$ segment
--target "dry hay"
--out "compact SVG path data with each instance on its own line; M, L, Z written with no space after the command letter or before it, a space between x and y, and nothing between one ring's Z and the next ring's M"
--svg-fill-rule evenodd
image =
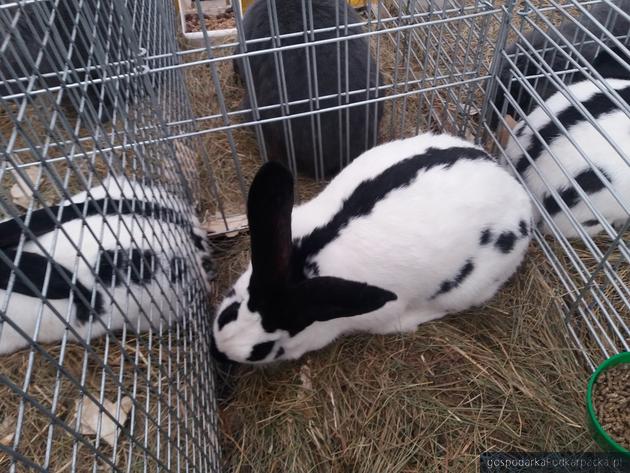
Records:
M79 119L70 107L57 107L57 111L64 114L64 119L58 116L51 127L53 106L50 97L44 96L34 100L29 100L22 118L18 119L18 110L15 105L5 105L0 111L0 142L4 145L11 143L11 162L0 163L0 194L6 201L11 202L10 190L16 183L17 172L10 167L14 163L22 167L22 171L35 170L30 178L34 187L34 208L57 204L71 195L100 184L107 175L121 173L139 180L143 179L163 184L165 189L181 192L181 183L176 173L176 166L169 147L158 140L163 134L155 125L157 119L142 100L130 109L125 123L118 117L115 121L92 126ZM188 181L194 189L196 172L183 162L179 164ZM143 145L130 147L129 140L143 141ZM142 130L130 132L130 123ZM0 208L0 220L6 217Z
M486 450L581 451L595 448L584 425L584 390L590 371L568 337L561 311L564 294L542 251L533 244L525 263L513 280L486 306L421 326L415 334L395 336L351 336L317 353L306 355L302 360L263 368L244 368L239 372L233 396L220 410L224 468L228 471L367 471L477 471L478 454ZM381 128L381 141L432 127L461 132L474 132L480 117L461 115L461 105L472 98L476 107L483 102L483 82L469 87L455 87L430 94L411 95L407 100L387 101ZM249 262L247 234L219 243L219 294L228 289ZM381 39L381 68L387 85L410 67L420 77L416 64L395 53L396 38ZM486 37L472 36L472 49L480 48L498 34L499 22L490 21ZM451 38L444 47L444 58L459 51ZM619 275L630 284L630 269L627 264L619 267ZM491 58L485 49L481 69L489 68ZM245 156L248 148L244 137L237 152ZM590 269L598 263L582 254ZM402 35L400 40L403 45L410 39ZM224 196L231 198L227 184ZM470 26L462 24L460 33ZM404 127L400 117L407 116Z
M359 472L476 471L479 453L487 450L510 451L582 451L594 448L584 424L584 390L589 374L564 336L566 331L557 312L556 299L540 268L546 264L543 254L532 248L523 268L487 306L423 325L414 334L385 336L353 336L295 362L241 370L233 398L221 409L222 445L225 471L243 472L306 471Z
M578 291L567 291L550 264L541 267L550 286L550 290L561 300L568 309L562 316L575 334L576 341L582 345L590 363L595 366L604 361L604 353L594 337L599 338L605 349L610 353L625 351L621 338L628 344L627 332L621 326L630 327L630 310L627 305L627 291L630 286L630 263L615 243L607 260L610 269L617 275L613 278L609 271L602 270L600 259L595 257L582 241L571 240L571 249L584 267L582 271L578 270L567 252L557 240L549 236L544 239L553 252L566 278L576 287ZM601 253L606 253L613 243L608 237L600 235L592 239ZM584 278L593 279L592 284L587 287L595 290L584 290L583 299L579 304L575 304L576 297L586 287ZM626 231L622 238L627 244L630 240L630 231ZM611 320L620 335L616 335L611 325Z
M485 450L579 451L593 448L583 424L583 395L588 371L565 337L566 330L557 311L562 294L541 251L533 247L525 265L513 280L485 307L421 326L416 333L402 336L353 336L298 361L262 369L244 369L239 375L233 398L220 411L223 458L226 471L388 471L475 471L479 453ZM213 132L200 135L201 212L212 214L218 210L217 197L211 183L210 169L226 214L243 213L243 195L261 162L253 130L238 128L231 132L243 178L243 188L236 173L228 132ZM407 100L386 101L380 141L430 128L454 128L469 119L466 131L474 131L479 117L464 117L453 103L465 101L471 90L463 86L428 94L411 95ZM208 64L184 69L195 118L221 113ZM244 233L232 239L217 240L220 294L228 288L248 263L248 237ZM43 461L50 421L27 403L19 453L37 462ZM148 380L142 360L159 360L157 339L128 337L129 356L135 357L135 343L140 343L140 372L135 399L139 405L145 406L147 389L151 392L148 409L153 416L158 408L154 378ZM44 406L51 406L57 370L37 355L29 394ZM395 42L384 36L381 41L381 68L387 85L408 68L421 75L422 71L395 51ZM237 111L244 89L234 81L230 59L217 62L216 73L229 111ZM67 471L72 454L72 436L54 427L51 471ZM79 390L61 375L57 413L63 421L70 422L72 402L81 396ZM20 387L28 363L29 353L18 353L2 359L2 373ZM131 464L131 471L142 471L145 467L140 448L134 447L129 458L130 437L122 433L116 459L117 466ZM155 423L145 433L142 415L133 422L134 444L146 442L154 452L158 445ZM64 364L72 375L81 377L84 349L69 343ZM101 366L90 356L85 385L98 394L102 381ZM0 413L15 413L20 399L4 385L0 392ZM323 185L301 178L298 187L300 201L314 195ZM472 37L472 48L480 49L498 33L498 23L493 20L486 38ZM79 465L92 465L93 453L83 445L78 450ZM443 59L459 50L452 35L447 36ZM122 383L128 391L133 385L133 372L127 365L122 373ZM105 399L116 400L116 384L108 374ZM472 89L475 105L481 104L484 84L476 83ZM220 120L199 121L198 127L205 130L224 125ZM107 357L117 378L118 347ZM104 357L105 343L101 340L93 343L95 356ZM187 61L208 58L205 53L184 56ZM216 56L229 56L230 48L213 50ZM484 67L489 67L488 49L484 50ZM7 457L0 454L0 469L5 468ZM625 280L630 283L630 270L623 266ZM162 407L171 405L171 398L162 398ZM159 442L164 453L166 437L161 435ZM108 446L100 446L105 456L112 453ZM48 347L56 359L59 348ZM149 458L145 468L157 467Z
M38 354L34 355L30 382L27 388L30 401L25 403L18 450L20 455L37 464L43 465L46 457L47 441L51 440L52 452L48 464L49 470L57 472L72 471L74 448L76 448L76 471L91 471L93 463L102 471L110 471L106 458L120 469L131 464L130 471L143 471L167 464L166 452L168 443L178 442L177 431L191 428L202 413L189 409L194 389L185 381L176 386L167 382L172 375L167 368L176 359L181 360L191 348L165 335L162 340L156 335L133 336L128 334L119 338L124 349L117 343L107 343L102 338L92 342L93 354L88 354L79 344L67 343L62 362L60 345L44 345L52 361ZM104 399L117 403L120 383L120 396L132 396L134 401L134 417L119 434L116 453L103 439L95 449L94 436L84 436L85 444L75 440L75 434L71 434L75 427L75 404L87 390L99 403L101 391ZM15 430L21 396L9 387L8 381L22 390L31 354L27 350L2 357L2 375L5 379L0 385L0 419L9 417ZM5 452L0 452L0 471L8 471L12 458ZM202 383L203 374L192 371L188 375ZM53 428L46 412L53 410L56 419ZM60 361L63 366L63 374L55 367ZM26 467L18 464L17 471L26 471ZM159 459L155 458L156 452L161 452ZM156 420L160 419L160 433ZM145 447L151 454L144 455Z

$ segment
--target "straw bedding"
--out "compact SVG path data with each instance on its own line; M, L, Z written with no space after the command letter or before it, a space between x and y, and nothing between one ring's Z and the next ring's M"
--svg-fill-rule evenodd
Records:
M386 336L351 336L295 362L264 368L242 368L236 372L230 398L220 405L219 420L223 470L238 472L414 472L477 471L478 454L486 450L579 451L594 449L583 421L584 389L589 372L567 337L560 310L563 294L542 252L533 243L525 262L513 279L486 306L421 326L414 334ZM64 356L64 367L96 393L105 384L107 399L116 399L116 378L129 390L135 381L130 361L136 362L137 401L153 415L162 407L177 394L175 389L156 394L155 381L148 372L149 365L162 360L156 336L125 336L126 361L119 347L107 351L107 363L114 373L105 372L97 359L106 353L104 341L93 342L94 354L87 356L82 348L69 343ZM202 218L210 221L218 210L217 192L227 214L244 213L243 194L261 162L254 132L239 128L201 135L199 177L202 183L214 180L217 186L201 185ZM457 101L472 95L479 104L483 91L480 83L424 95L413 95L406 100L386 101L381 140L422 130L444 128L473 134L478 116L457 114ZM72 437L58 427L50 428L50 421L30 404L26 404L20 453L36 462L43 462L48 436L54 443L51 471L69 471L72 464ZM163 451L169 438L150 423L145 430L145 415L140 412L122 435L116 452L103 445L97 447L119 465L130 465L130 471L156 468L156 461L142 457L140 448L129 449L132 434L138 443ZM74 402L81 390L64 379L57 394L52 391L58 373L46 358L36 354L30 396L44 406L56 405L57 415L70 422ZM248 236L244 233L215 241L218 269L217 294L225 292L248 263ZM220 108L214 88L211 66L188 67L184 72L196 118L219 114ZM237 110L244 88L235 82L230 60L218 62L214 71L221 85L228 110ZM20 387L31 354L19 353L1 359L2 374ZM392 83L394 75L408 69L392 48L381 48L384 83ZM16 413L21 401L7 385L0 387L0 421ZM310 198L324 185L300 177L298 184L298 200ZM91 465L93 454L86 446L78 447L78 465ZM458 52L454 37L445 39L447 57ZM221 125L219 118L197 123L203 130ZM231 153L234 144L243 180L239 180ZM407 118L404 128L390 128L404 114ZM620 269L624 281L630 282L630 269L623 265ZM8 457L0 452L0 471L8 464ZM185 57L187 61L208 57L202 53ZM59 357L58 348L47 347L53 359ZM488 68L488 52L483 51L482 66ZM215 55L229 55L229 49L217 49ZM479 46L479 38L471 38L473 48ZM11 181L1 183L6 192Z
M485 450L514 451L583 451L595 448L583 423L584 390L589 371L567 337L561 309L565 294L541 250L533 243L522 268L491 302L482 307L421 326L415 334L396 336L350 336L319 352L307 355L300 361L264 368L241 368L231 398L220 407L223 462L227 471L365 472L478 471L478 455ZM390 118L398 124L402 114L420 118L420 130L439 129L474 134L477 116L459 116L456 101L471 95L480 103L483 91L479 84L409 98L387 103L381 139L390 138ZM219 242L220 293L227 289L248 263L247 234ZM394 51L381 48L381 61L386 83L391 83L397 67L405 68L404 57L397 59ZM393 131L407 137L417 125L408 117L405 128ZM581 257L594 270L597 262L583 250ZM446 40L445 58L459 50ZM627 266L620 267L621 277L630 282ZM299 192L302 199L309 198L311 189ZM497 26L492 24L490 34L496 34ZM217 135L207 145L216 146ZM481 68L489 66L487 56Z

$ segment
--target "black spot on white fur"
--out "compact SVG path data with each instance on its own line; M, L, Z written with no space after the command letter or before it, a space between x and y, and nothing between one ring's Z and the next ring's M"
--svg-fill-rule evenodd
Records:
M485 229L481 232L480 239L480 245L484 245L488 244L491 240L493 235L492 236L492 231L489 229Z
M445 149L429 148L422 154L412 156L388 168L378 175L359 184L350 196L344 200L341 208L326 225L317 228L309 234L294 242L293 257L292 261L294 277L304 278L303 272L309 259L313 257L338 236L352 219L369 215L377 203L381 201L392 191L409 186L416 178L418 173L438 166L449 168L461 160L491 159L484 151L469 147L452 147Z
M578 174L575 178L576 182L586 194L592 194L605 188L605 185L593 170L589 169ZM572 186L558 190L559 196L570 209L578 204L580 200L578 193L575 188ZM543 199L543 204L548 213L552 217L561 212L561 207L552 195L547 194ZM607 174L601 169L599 169L600 173L610 182L611 180Z
M171 259L170 264L170 278L171 282L176 283L181 282L187 273L187 264L184 258L176 256Z
M113 281L115 286L119 286L122 283L124 275L118 270L123 264L121 260L123 259L123 255L122 251L118 252L111 250L106 250L101 253L97 267L97 275L105 286L111 286Z
M275 343L275 342L271 341L267 341L269 342L264 342L254 345L250 354L247 360L250 361L259 361L265 359L271 352Z
M592 219L582 222L582 225L588 227L592 227L596 226L600 224L599 220L595 219Z
M280 347L275 356L275 359L277 359L284 355L285 351L283 347Z
M224 309L219 315L217 320L219 331L227 324L236 320L240 306L240 302L234 302Z
M500 251L505 254L510 253L513 249L517 239L517 237L515 233L511 231L507 231L501 233L495 242L495 247Z
M95 291L93 309L91 304L92 296L92 291L83 285L78 279L72 284L73 273L61 265L51 263L51 271L45 295L47 299L56 300L69 298L72 292L74 295L73 302L76 307L76 317L81 323L89 320L92 309L96 315L102 314L104 310L101 292ZM32 297L38 297L37 291L43 293L48 259L41 255L22 251L18 267L30 284L17 274L12 290L17 293ZM7 289L12 271L10 265L0 259L0 289ZM2 250L7 258L14 261L17 254L16 250Z
M464 280L472 273L474 269L474 264L470 258L459 271L455 278L451 280L447 280L442 282L439 289L431 298L432 299L449 292L454 289L461 285Z
M140 250L135 248L130 251L124 249L114 250L105 250L100 255L97 273L104 285L109 286L113 284L116 288L126 282L128 272L130 281L136 284L146 284L152 280L154 271L156 266L156 258L154 253L149 250Z
M520 220L519 225L519 231L522 237L526 237L528 235L529 231L528 226L525 220Z
M152 280L154 271L156 267L156 257L153 251L149 250L145 250L133 249L131 252L131 256L129 262L131 280L136 284L144 284L148 283Z

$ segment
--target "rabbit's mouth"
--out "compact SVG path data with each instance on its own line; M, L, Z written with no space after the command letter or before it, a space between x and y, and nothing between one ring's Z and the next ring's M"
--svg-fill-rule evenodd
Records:
M231 363L235 364L238 362L231 360L222 352L218 349L214 335L214 333L211 333L211 355L217 362L222 363Z

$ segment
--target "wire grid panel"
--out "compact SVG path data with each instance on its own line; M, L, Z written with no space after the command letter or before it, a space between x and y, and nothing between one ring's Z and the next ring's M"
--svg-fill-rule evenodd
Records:
M179 51L185 72L199 88L198 97L204 97L201 91L211 89L212 104L208 107L193 104L198 112L188 121L195 123L209 153L215 175L221 175L216 184L222 208L215 210L225 218L227 232L231 216L243 213L247 184L263 159L280 159L298 174L321 180L327 178L361 152L379 142L411 135L421 130L447 129L461 135L477 136L479 115L493 50L490 30L498 30L502 10L491 2L459 1L432 2L387 0L372 3L370 8L357 11L340 8L337 12L322 14L322 1L283 2L270 0L256 3L263 8L248 17L235 8L236 37L222 42L212 39L201 21L202 33L206 35L206 47ZM251 28L252 18L264 18L262 31ZM234 183L238 183L239 193L233 193ZM202 75L210 79L201 86Z
M195 140L190 104L176 56L174 7L169 0L100 1L96 0L24 0L0 4L0 136L2 153L0 180L0 471L218 471L217 422L210 348L210 311L208 295L212 269L208 246L195 214L199 202L198 159L204 160Z
M318 2L292 2L292 10L278 0L266 0L253 17L266 26L258 31L236 7L236 41L210 42L202 21L207 47L181 52L185 69L210 72L217 106L196 114L194 120L211 154L222 157L213 162L213 170L223 176L217 184L226 231L230 230L230 215L243 213L246 185L260 163L260 158L284 160L294 172L322 179L326 173L324 163L333 158L343 167L353 156L349 136L366 137L364 147L427 130L451 132L496 147L503 157L509 158L501 138L506 114L529 126L528 114L557 91L575 106L576 92L569 85L587 78L592 83L603 78L591 70L603 42L618 47L628 43L628 1L504 2L447 1L439 2L385 0L371 3L369 8L355 15L341 8L323 21ZM559 290L559 309L566 317L569 335L593 365L603 357L628 348L628 252L624 238L628 204L578 144L578 158L586 167L570 178L562 161L556 171L568 181L554 186L539 174L542 187L521 177L536 202L545 223L535 237L552 267L550 286ZM590 169L604 191L593 200L575 179L591 179ZM608 194L622 217L609 218L593 203ZM600 85L625 115L628 106L610 84ZM545 206L545 200L555 202L554 215L566 216L568 229L563 233ZM566 204L569 196L593 214L578 221L571 215L574 202ZM628 164L624 143L609 144L621 163ZM616 141L597 123L594 128L606 142ZM556 118L550 118L563 136L571 136ZM518 151L520 142L512 129L508 134ZM351 59L363 66L358 73L348 65ZM577 106L580 116L594 119L583 107ZM234 181L239 183L240 193L231 193ZM505 163L518 173L515 164L507 158ZM361 51L362 57L352 57L352 51ZM548 160L557 162L554 151ZM555 114L543 106L549 117Z
M540 8L536 2L527 1L505 5L508 17L500 34L500 48L496 57L491 87L496 93L488 100L485 126L489 139L500 151L510 167L527 187L540 215L536 240L551 264L550 284L557 288L570 337L581 350L592 368L611 354L630 350L630 254L628 249L630 218L630 57L630 2L623 0L588 2L569 1L562 4L553 1ZM495 132L497 126L501 127L510 139L502 140Z

